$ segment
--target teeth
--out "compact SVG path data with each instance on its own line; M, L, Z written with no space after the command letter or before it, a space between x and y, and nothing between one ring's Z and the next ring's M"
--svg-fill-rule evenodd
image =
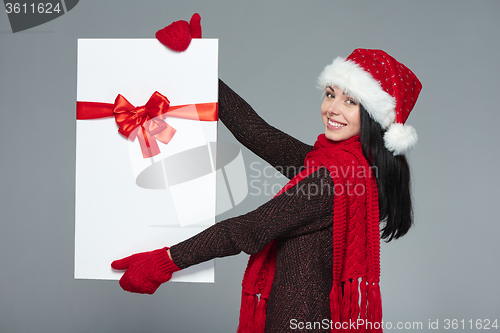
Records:
M345 124L341 124L336 122L333 122L333 121L329 119L328 122L331 125L337 127L342 127L346 126Z

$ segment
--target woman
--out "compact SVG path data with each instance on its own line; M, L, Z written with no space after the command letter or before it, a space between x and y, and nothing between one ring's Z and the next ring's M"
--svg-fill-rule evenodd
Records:
M325 128L313 147L305 144L270 126L259 117L248 104L221 81L219 87L219 117L241 143L282 172L291 181L271 200L250 213L220 222L192 238L171 247L138 254L113 262L114 269L127 269L119 283L126 291L152 293L176 271L214 258L238 254L242 251L251 255L244 277L239 332L288 332L296 328L311 331L346 329L379 332L382 314L379 285L380 265L379 260L380 244L379 221L385 222L381 236L388 241L405 235L412 223L409 169L404 154L415 145L417 137L414 129L404 124L415 103L421 88L419 80L409 69L381 50L356 49L348 58L337 58L322 71L317 84L326 92L320 111Z

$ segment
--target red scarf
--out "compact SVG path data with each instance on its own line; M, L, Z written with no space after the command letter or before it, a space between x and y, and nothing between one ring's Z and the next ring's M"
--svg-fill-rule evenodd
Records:
M340 142L331 141L321 134L318 138L312 151L307 154L304 163L305 168L287 184L283 188L277 195L279 195L295 185L322 166L329 170L334 184L335 194L333 209L333 284L330 294L330 305L332 324L332 332L382 332L381 325L382 315L379 283L380 269L380 244L378 194L376 180L368 163L363 155L359 135ZM276 261L276 239L258 253L250 257L244 276L238 333L263 333L265 328L266 309L274 277ZM363 319L363 325L354 326L349 323L357 323L357 319Z

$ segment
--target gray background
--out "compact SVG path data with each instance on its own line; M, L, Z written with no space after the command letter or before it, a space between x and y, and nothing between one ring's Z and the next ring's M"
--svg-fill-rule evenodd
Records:
M202 15L203 37L220 38L219 76L238 92L271 124L308 143L313 143L323 128L319 114L321 94L315 87L316 76L337 55L347 56L355 47L383 49L411 68L423 82L423 91L408 122L416 128L420 137L418 146L410 155L413 172L416 225L406 237L382 246L382 285L384 320L392 322L423 322L421 332L428 331L428 322L438 320L442 332L445 319L500 319L498 244L498 189L500 185L498 158L500 112L496 101L499 85L500 1L389 1L176 1L84 0L62 17L25 32L12 34L4 11L0 15L0 332L235 332L238 319L241 280L248 255L216 260L216 284L166 283L152 297L123 292L116 281L73 280L76 68L77 38L152 38L156 30L175 20L188 19L196 11ZM244 214L273 196L269 195L249 195L243 203L218 219ZM245 165L258 161L262 170L266 164L244 148ZM218 140L236 142L221 123ZM286 182L281 178L266 179L273 184ZM248 169L249 182L257 173Z

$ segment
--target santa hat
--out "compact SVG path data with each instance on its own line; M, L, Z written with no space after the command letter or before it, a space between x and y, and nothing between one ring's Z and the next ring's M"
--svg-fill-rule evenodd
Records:
M337 57L332 64L326 66L318 78L318 86L322 89L335 86L356 98L365 108L372 119L380 124L385 131L384 140L386 148L395 155L407 154L417 143L417 135L414 127L404 124L415 104L422 87L421 83L412 71L382 50L362 49L356 49L347 58Z

